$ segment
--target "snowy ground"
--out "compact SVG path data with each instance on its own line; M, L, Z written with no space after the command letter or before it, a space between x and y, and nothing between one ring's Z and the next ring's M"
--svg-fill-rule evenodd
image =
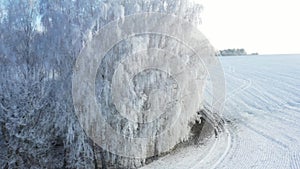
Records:
M213 140L205 146L185 148L178 151L144 167L144 169L157 168L169 169L180 168L215 168L238 169L253 168L300 169L300 65L300 55L273 55L271 56L258 56L224 57L220 58L224 69L226 81L226 99L225 110L223 115L226 120L226 130L217 140Z

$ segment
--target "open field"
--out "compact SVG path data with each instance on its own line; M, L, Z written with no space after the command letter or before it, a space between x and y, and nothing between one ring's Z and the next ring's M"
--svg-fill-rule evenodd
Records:
M179 150L177 152L149 165L143 168L219 168L228 169L253 168L300 169L300 66L300 55L271 55L269 56L256 56L224 57L220 58L224 69L226 81L226 99L225 108L223 116L226 122L225 126L226 130L220 135L218 139L211 142L205 146L195 147Z

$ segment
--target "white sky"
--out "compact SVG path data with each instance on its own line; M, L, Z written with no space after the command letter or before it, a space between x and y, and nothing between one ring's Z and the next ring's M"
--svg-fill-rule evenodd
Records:
M217 49L238 48L244 48L248 53L257 52L261 54L277 54L300 53L300 0L193 0L199 2L204 5L204 10L202 14L202 23L200 29Z

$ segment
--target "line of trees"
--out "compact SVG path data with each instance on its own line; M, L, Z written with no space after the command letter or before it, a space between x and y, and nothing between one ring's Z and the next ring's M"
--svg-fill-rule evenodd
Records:
M237 48L239 49L229 49L221 50L217 51L216 55L219 56L237 56L252 55L258 55L258 53L254 53L248 54L245 49L241 48Z

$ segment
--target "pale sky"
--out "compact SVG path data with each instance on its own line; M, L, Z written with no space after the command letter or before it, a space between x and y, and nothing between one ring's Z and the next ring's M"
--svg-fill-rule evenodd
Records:
M204 5L204 10L202 14L202 23L200 29L210 41L214 47L218 49L237 48L244 48L249 53L257 52L261 54L285 54L296 53L300 54L300 0L193 0L199 2Z

